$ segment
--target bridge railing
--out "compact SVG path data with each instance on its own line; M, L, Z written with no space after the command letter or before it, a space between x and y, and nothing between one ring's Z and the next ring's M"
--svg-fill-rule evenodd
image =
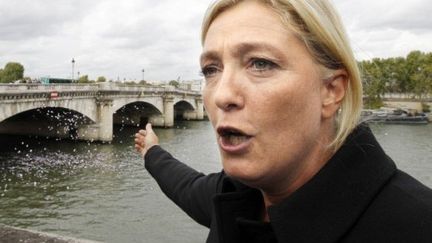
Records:
M154 95L168 94L200 96L202 92L191 90L179 89L169 85L163 86L152 86L136 85L113 83L98 83L94 84L0 84L0 100L10 100L34 98L43 98L50 97L51 93L56 93L56 97L71 97L82 96L89 97L99 95L117 96L120 95L131 95L142 94L142 93Z
M99 84L0 84L0 93L11 92L20 92L43 91L50 91L54 90L59 91L64 91L62 90L68 91L81 90L79 91L90 90L98 90L99 88Z

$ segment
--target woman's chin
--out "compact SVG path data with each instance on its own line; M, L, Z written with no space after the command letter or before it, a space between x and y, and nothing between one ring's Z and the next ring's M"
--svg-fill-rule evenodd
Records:
M253 187L257 187L259 183L258 182L262 179L263 173L264 175L263 171L253 167L251 164L244 164L246 163L241 161L234 161L226 160L228 161L224 161L223 165L225 173L230 177L243 183L249 186ZM246 162L247 163L252 163L250 162Z

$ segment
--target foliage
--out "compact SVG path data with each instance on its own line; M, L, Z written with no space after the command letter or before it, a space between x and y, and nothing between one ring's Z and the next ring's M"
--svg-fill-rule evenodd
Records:
M175 86L177 88L178 87L180 83L179 82L175 80L171 80L169 83L169 85Z
M365 107L373 108L382 102L382 96L386 93L410 93L417 98L422 99L427 95L432 93L432 53L425 53L418 51L412 51L406 57L388 58L385 59L377 58L360 62L359 66L362 73L362 77L364 89L364 93L366 97Z
M106 78L103 76L99 76L96 81L96 82L100 83L98 82L106 82Z
M14 81L23 79L24 69L23 65L17 62L9 62L5 65L4 69L1 70L0 75L0 83L9 83Z
M78 82L79 83L91 83L91 82L88 77L88 75L83 75L79 77Z

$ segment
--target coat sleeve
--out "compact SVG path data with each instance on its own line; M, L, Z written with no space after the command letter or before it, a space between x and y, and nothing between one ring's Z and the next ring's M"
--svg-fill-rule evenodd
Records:
M192 218L200 224L210 228L212 210L213 212L212 198L222 181L223 173L217 173L205 175L180 162L159 146L152 146L145 155L145 167L157 182L163 192L176 204Z

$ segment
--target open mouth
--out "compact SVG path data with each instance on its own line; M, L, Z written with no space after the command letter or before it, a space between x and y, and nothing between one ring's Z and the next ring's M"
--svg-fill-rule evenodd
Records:
M251 136L238 129L226 127L222 127L217 129L217 131L222 140L222 144L226 146L238 146L245 143L246 142L251 138Z

